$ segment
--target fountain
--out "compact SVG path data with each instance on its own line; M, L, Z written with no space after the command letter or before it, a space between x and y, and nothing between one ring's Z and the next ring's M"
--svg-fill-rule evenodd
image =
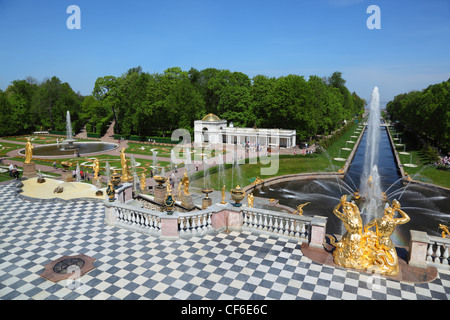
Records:
M70 113L71 112L67 111L66 116L66 138L61 144L58 138L57 143L40 146L36 146L33 151L34 155L43 158L47 157L64 156L73 156L75 152L81 155L81 154L85 155L97 153L103 153L114 149L118 147L118 145L114 143L93 141L91 142L78 142L73 137L72 127ZM23 155L25 155L25 151L23 150L19 152Z
M68 144L66 145L65 149L69 149L72 150L76 147L74 147L74 142L78 141L77 140L73 138L72 131L71 119L69 110L68 112L67 110L66 117L66 139L63 141Z
M353 196L351 200L361 206L361 217L365 225L383 213L385 201L383 201L382 191L384 191L387 200L391 203L394 199L401 200L402 209L406 211L411 218L409 223L398 226L392 235L392 240L396 245L405 246L409 245L410 235L410 230L416 230L426 232L431 235L440 235L438 224L448 225L450 221L450 191L431 186L413 184L403 185L403 179L397 166L387 129L379 126L372 126L373 131L378 131L377 135L369 135L370 120L364 134L343 179L338 179L337 176L329 179L312 179L282 182L265 186L254 190L255 197L272 198L277 199L281 205L289 206L295 210L300 203L311 202L303 215L319 215L327 217L327 234L340 234L344 231L342 221L333 214L333 210L343 194L353 194L358 193L362 196L358 200ZM373 97L376 101L371 102L371 107L378 108L379 93L374 88ZM368 191L377 199L370 205L370 201L366 204L364 199L369 198ZM366 149L373 149L372 159L367 159L370 153L366 153ZM372 184L369 188L368 182L371 175ZM415 178L423 170L421 170L411 178ZM378 138L377 146L373 141ZM328 157L326 151L324 155Z

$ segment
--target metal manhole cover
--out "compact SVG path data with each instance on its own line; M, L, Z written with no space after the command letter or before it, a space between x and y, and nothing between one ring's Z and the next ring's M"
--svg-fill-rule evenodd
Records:
M67 269L71 266L75 266L79 268L80 269L84 266L85 262L83 259L79 258L69 258L58 262L53 268L53 271L57 273L63 274L67 273Z
M81 254L74 256L64 256L45 265L44 270L40 275L45 278L51 281L56 282L67 279L74 276L74 271L79 271L75 273L79 278L94 268L93 263L96 259L91 257Z

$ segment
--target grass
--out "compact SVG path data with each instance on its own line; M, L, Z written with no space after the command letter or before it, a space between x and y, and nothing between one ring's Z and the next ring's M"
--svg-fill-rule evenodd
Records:
M399 159L402 164L412 163L418 166L416 168L403 166L406 173L415 180L424 182L448 188L450 188L450 171L437 169L434 165L427 163L427 160L420 149L416 140L407 133L390 129L391 134L393 138L396 137L397 131L402 144L406 144L406 149L402 146L396 148L399 153L405 151L411 154L409 155L405 155L399 154Z
M339 150L346 146L346 141L352 140L356 142L357 138L351 138L352 135L359 136L355 131L358 125L354 124L346 132L323 153L317 154L280 155L278 159L278 169L275 174L262 176L261 171L262 168L269 168L273 163L263 164L259 161L255 164L250 164L247 158L246 163L239 165L239 169L233 170L231 164L227 164L219 178L219 171L218 167L210 168L207 174L207 179L204 178L204 172L195 173L191 178L191 186L194 188L203 188L208 181L211 181L209 186L215 189L221 189L224 183L227 191L239 184L242 187L248 185L254 181L258 176L262 179L266 179L271 177L292 174L318 172L337 172L345 163L333 159L339 157ZM350 155L350 151L341 150L340 155L341 158L346 158ZM348 144L348 148L353 148L354 144Z

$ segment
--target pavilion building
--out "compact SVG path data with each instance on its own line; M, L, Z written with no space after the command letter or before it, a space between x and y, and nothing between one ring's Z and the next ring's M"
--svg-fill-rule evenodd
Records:
M296 130L274 129L248 128L234 127L232 122L227 126L227 120L222 119L211 113L200 120L194 121L194 145L200 145L204 143L213 144L227 144L246 145L244 144L258 145L263 147L282 148L290 148L296 146Z

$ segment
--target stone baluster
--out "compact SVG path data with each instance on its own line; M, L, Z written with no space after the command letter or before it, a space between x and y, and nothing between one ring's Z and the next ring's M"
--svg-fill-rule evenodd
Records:
M263 229L263 225L262 214L258 214L259 219L258 220L258 228L256 229L261 230Z
M436 251L435 251L433 256L434 256L433 262L434 261L436 263L441 263L441 245L438 243L436 243Z
M271 216L269 216L269 218L268 231L271 232L273 231L273 217Z
M433 255L434 253L433 248L433 244L431 243L428 244L427 256L426 260L429 262L433 262Z
M444 244L444 252L442 256L443 258L442 264L447 265L449 265L449 250L448 246L445 246Z
M180 236L181 236L185 235L184 224L184 219L186 218L182 217L180 219Z

